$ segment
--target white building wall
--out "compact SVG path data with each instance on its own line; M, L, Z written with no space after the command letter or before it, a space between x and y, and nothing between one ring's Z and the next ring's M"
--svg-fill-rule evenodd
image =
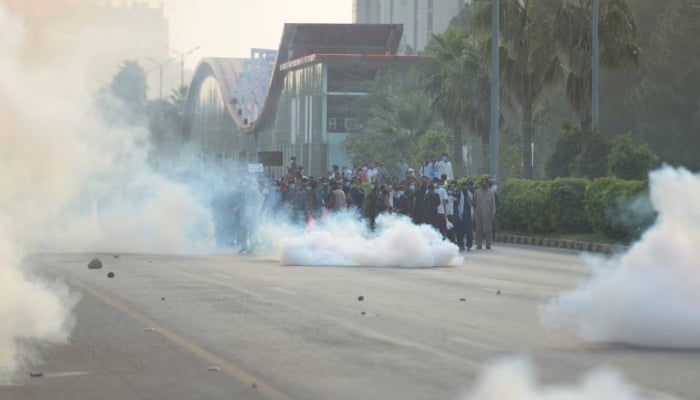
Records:
M404 53L408 45L416 51L422 52L432 37L429 31L428 12L429 0L355 0L356 10L353 20L357 23L398 23L403 24L404 28L400 52ZM462 6L471 2L471 0L433 0L433 18L432 25L434 34L443 33L447 28L451 19L458 14ZM366 13L359 11L369 9L379 9L378 21L367 20ZM370 19L375 19L375 12Z

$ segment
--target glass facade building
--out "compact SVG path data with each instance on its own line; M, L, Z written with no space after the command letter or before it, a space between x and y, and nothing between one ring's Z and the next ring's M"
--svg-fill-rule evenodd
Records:
M216 162L225 167L243 167L257 161L258 152L281 152L285 164L293 155L304 168L304 174L316 176L324 174L334 164L351 167L352 163L344 149L344 143L363 117L355 106L359 97L366 95L367 82L373 80L383 70L405 69L421 57L395 55L402 33L401 25L309 24L287 24L278 52L257 53L250 59L204 59L197 68L187 100L184 131L188 144L195 146L199 158L208 163ZM269 167L266 171L276 177L287 171L285 165Z

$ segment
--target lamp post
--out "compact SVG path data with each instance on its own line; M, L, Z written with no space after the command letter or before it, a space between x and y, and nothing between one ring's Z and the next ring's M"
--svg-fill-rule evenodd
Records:
M180 59L181 69L181 88L184 87L184 63L187 56L188 56L197 50L200 49L200 45L195 47L185 52L181 52L177 50L170 47L167 48L169 48L171 52L175 53L178 59L179 58Z
M163 97L163 67L169 64L174 60L172 58L168 58L167 60L163 62L159 62L154 59L150 57L146 57L147 61L148 60L156 66L159 70L159 80L160 78L159 87L159 98L162 99Z
M593 13L592 20L592 98L592 124L594 129L598 129L599 119L599 28L599 0L593 0L592 13Z
M492 0L492 22L491 45L492 65L491 70L492 74L491 79L491 102L490 113L491 121L490 144L491 148L490 167L492 175L499 177L499 80L500 76L499 57L499 19L500 7L499 0Z

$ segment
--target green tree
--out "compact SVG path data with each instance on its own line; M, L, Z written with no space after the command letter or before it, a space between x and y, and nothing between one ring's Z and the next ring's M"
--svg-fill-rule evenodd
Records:
M608 158L608 166L610 174L622 179L633 180L643 180L647 179L649 171L658 163L658 157L652 152L647 144L643 144L636 147L633 146L631 134L627 133L619 136L612 140L612 144Z
M145 72L136 61L130 60L126 60L123 64L109 86L112 95L125 106L125 108L133 114L141 114L145 111L148 104L147 92L148 90L147 77Z
M608 175L608 158L610 151L610 144L598 130L589 133L588 146L581 146L581 127L567 121L563 125L553 151L547 160L545 170L547 176L551 178L566 177L581 177L596 178Z
M373 83L368 95L362 98L353 108L360 114L366 114L366 122L360 125L358 129L350 134L344 145L347 153L354 159L367 161L371 160L382 161L386 163L392 163L403 157L412 162L418 162L417 150L416 146L419 138L429 130L439 127L438 119L431 109L429 99L420 91L416 89L415 84L407 84L390 79L380 80Z
M501 0L500 5L500 61L501 71L491 73L500 73L500 79L508 100L512 100L519 106L521 123L521 146L523 161L523 176L529 179L533 177L531 144L534 137L533 119L535 107L546 89L560 80L562 72L558 49L554 40L553 26L549 23L552 1L548 0ZM475 30L489 36L491 27L491 0L473 0L474 12L473 23ZM487 50L484 55L491 57Z
M182 113L184 110L188 94L189 88L186 84L176 89L172 89L171 93L168 97L168 103L178 109Z
M433 45L430 50L436 56L427 60L422 67L421 80L431 99L431 106L441 117L445 124L453 130L453 158L456 165L461 165L464 159L463 150L463 133L465 125L475 127L478 118L483 116L485 107L478 97L483 94L486 75L481 67L479 51L472 43L473 40L466 31L451 25L443 35L433 35Z
M681 165L693 170L700 170L700 100L700 47L697 40L700 35L700 9L691 7L698 2L690 0L666 0L664 12L659 16L657 28L652 34L648 48L642 61L642 77L630 96L630 103L634 109L636 132L660 157L663 162L675 165Z
M564 177L569 177L574 175L575 169L575 165L574 161L581 151L580 128L569 122L565 122L560 132L552 152L546 162L545 171L546 175L551 178Z
M438 130L430 130L418 139L417 147L419 159L423 160L427 158L431 158L435 156L435 154L439 154L443 152L447 152L448 147L448 136L446 132Z
M178 150L178 146L180 142L179 138L182 133L182 117L181 108L167 100L158 99L153 101L149 104L148 111L148 124L150 135L151 145L151 160L158 162L172 158Z
M573 159L574 171L573 177L585 177L593 179L600 177L608 176L608 157L610 150L610 144L598 130L594 130L588 134L586 146L581 146L581 152Z
M566 65L566 94L569 102L580 120L582 139L584 146L592 128L592 0L559 0L558 9L552 16L549 23L556 27L555 31L560 53ZM599 0L599 42L601 66L610 70L638 65L640 49L636 43L637 37L637 26L634 14L625 0Z
M146 120L148 109L147 89L148 90L146 73L135 61L127 60L122 65L119 70L110 83L99 91L96 100L97 106L103 118L107 123L112 124L143 125Z

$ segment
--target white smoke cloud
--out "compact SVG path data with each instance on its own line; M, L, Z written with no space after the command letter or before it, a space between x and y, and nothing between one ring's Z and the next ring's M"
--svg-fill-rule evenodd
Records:
M475 387L465 400L649 400L649 398L641 395L636 388L629 384L616 372L606 369L598 369L587 374L578 384L570 385L544 386L538 382L535 370L529 362L523 359L508 359L495 363L486 370L477 382Z
M147 163L148 145L147 131L143 128L108 127L102 122L93 108L97 77L92 74L94 65L88 61L93 55L105 52L105 43L92 35L94 26L82 32L79 25L71 25L69 31L53 31L25 25L20 17L9 12L4 2L0 0L0 144L0 294L0 382L7 382L12 373L28 361L31 355L20 343L40 342L59 343L67 340L72 326L71 313L78 298L64 287L42 281L28 272L24 261L26 253L41 250L73 251L193 252L207 245L209 211L191 191L153 172ZM116 42L109 45L127 46Z
M607 260L600 258L589 259L594 271L589 281L572 292L564 294L548 302L543 309L543 321L547 327L575 331L582 340L594 342L624 343L641 346L675 348L700 348L700 237L700 177L686 170L665 167L652 173L650 177L652 203L659 214L657 221L626 254Z
M432 227L425 225L416 226L408 218L391 215L380 215L377 219L377 226L375 232L371 232L367 227L366 221L359 220L355 214L333 214L327 222L286 235L282 240L280 262L284 265L372 266L377 267L426 267L453 266L461 264L458 247L449 241L444 241L439 233Z
M65 341L70 326L69 311L75 301L64 289L52 290L45 284L33 280L20 268L25 248L37 239L36 233L42 221L50 217L53 208L48 204L64 202L67 194L65 188L71 175L79 179L80 157L73 158L83 150L73 138L63 136L63 132L53 130L48 133L45 128L54 124L73 129L75 121L61 112L72 107L56 100L51 93L44 93L42 106L54 108L40 124L31 109L23 106L31 102L37 107L35 94L26 93L26 89L40 88L49 83L45 71L35 70L30 73L23 72L19 59L25 32L20 21L11 17L2 3L0 3L0 72L0 158L2 165L0 172L0 291L2 298L0 308L0 383L7 382L11 373L24 360L18 353L18 340L31 338L52 342ZM65 145L74 147L74 154L53 153L51 147ZM32 160L41 162L26 162Z

